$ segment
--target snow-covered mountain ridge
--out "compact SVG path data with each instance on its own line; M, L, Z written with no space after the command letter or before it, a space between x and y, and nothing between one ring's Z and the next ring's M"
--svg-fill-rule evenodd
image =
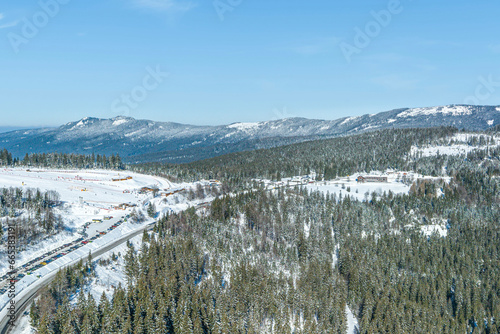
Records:
M4 147L17 156L23 157L25 153L60 152L88 154L92 153L109 155L113 153L118 153L127 160L136 162L157 160L175 162L191 161L237 151L271 147L314 139L326 138L388 128L396 128L450 126L472 130L483 130L500 123L500 106L482 106L450 105L438 107L393 110L376 114L342 118L335 120L317 120L301 118L293 118L253 123L236 123L218 126L198 126L167 122L158 122L121 116L108 119L102 119L89 117L54 128L45 128L14 131L0 134L0 148Z

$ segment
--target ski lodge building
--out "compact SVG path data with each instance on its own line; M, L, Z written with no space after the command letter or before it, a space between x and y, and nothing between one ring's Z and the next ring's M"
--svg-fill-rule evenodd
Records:
M355 180L358 182L364 183L367 182L388 182L388 180L387 176L360 176Z

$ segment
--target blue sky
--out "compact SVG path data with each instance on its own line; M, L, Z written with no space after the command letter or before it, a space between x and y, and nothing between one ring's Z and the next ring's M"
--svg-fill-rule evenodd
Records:
M500 106L500 41L498 17L500 6L498 1L363 0L353 1L311 0L307 1L231 0L202 1L194 0L16 0L2 3L0 10L0 126L23 126L58 125L88 116L110 118L121 114L137 118L196 124L223 124L240 121L249 122L295 116L328 119L378 112L396 108L471 103Z

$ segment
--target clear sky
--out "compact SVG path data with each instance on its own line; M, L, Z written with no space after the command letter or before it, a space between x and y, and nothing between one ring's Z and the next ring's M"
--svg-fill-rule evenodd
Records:
M396 108L468 103L500 105L500 5L499 1L373 0L342 1L328 0L207 0L17 0L1 2L0 13L0 126L25 126L58 125L88 116L109 118L122 114L136 118L196 124L225 124L239 121L248 122L296 116L325 119L379 112Z

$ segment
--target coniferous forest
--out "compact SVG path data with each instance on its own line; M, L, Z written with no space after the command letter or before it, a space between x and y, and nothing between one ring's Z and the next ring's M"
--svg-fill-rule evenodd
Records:
M162 216L152 232L144 234L142 247L136 248L130 243L125 258L126 284L117 288L111 298L104 296L99 300L80 292L93 273L96 262L91 259L75 268L62 271L31 307L31 321L40 333L135 333L347 333L347 309L359 320L359 333L500 333L500 156L498 148L473 151L466 156L438 155L427 157L409 154L411 147L446 143L445 138L460 132L452 128L378 131L356 136L304 143L261 151L244 152L179 166L155 164L128 166L133 170L158 174L178 179L219 178L225 183L222 192L207 209L191 208L181 213ZM419 181L412 184L409 194L371 193L364 201L292 187L271 190L261 187L252 178L276 179L315 172L328 179L361 171L384 170L388 168L415 171L427 175L441 175L444 168L451 181ZM420 227L437 221L446 226L446 235L423 234Z
M13 158L11 153L4 149L0 151L0 166L12 167L16 166L44 168L64 168L87 169L99 168L104 169L123 169L124 165L121 160L120 156L117 154L113 154L110 156L95 154L88 155L60 153L39 153L25 154L24 159Z
M58 232L63 229L63 222L61 217L55 213L54 208L60 204L60 195L54 191L40 191L39 189L7 188L0 188L0 220L0 244L6 244L6 238L2 238L3 232L3 227L10 225L15 226L18 247L23 248L29 244L38 241ZM6 225L2 226L2 221Z

